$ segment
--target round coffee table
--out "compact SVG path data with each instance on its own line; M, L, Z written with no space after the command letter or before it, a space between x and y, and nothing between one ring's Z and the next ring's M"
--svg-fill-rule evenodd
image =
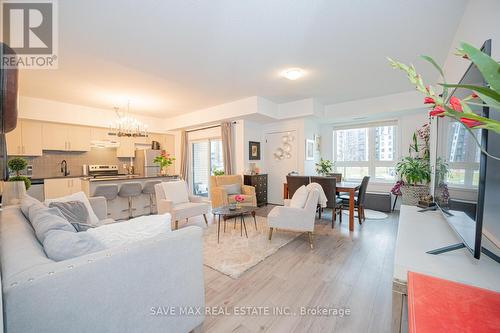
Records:
M212 209L212 213L216 216L218 216L217 230L217 234L218 242L219 244L220 235L220 231L221 215L224 221L224 233L226 228L226 220L234 217L235 219L240 218L240 225L241 229L240 231L241 237L244 229L246 237L248 238L248 236L244 216L247 215L252 215L254 220L254 224L257 231L256 217L255 219L255 212L258 207L250 206L241 206L240 208L232 209L228 206L224 206L216 208ZM236 220L235 225L236 227Z

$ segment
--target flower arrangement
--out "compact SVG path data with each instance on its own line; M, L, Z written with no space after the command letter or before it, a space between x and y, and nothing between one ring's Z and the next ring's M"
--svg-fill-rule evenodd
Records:
M156 156L153 162L159 165L161 174L165 176L167 171L166 169L173 164L173 161L175 161L175 157L170 156L170 154L169 154L164 151L162 151L160 155Z
M457 55L472 62L476 66L486 82L489 83L487 87L474 85L460 84L447 84L443 69L430 56L422 56L422 58L434 66L441 76L443 83L439 83L441 93L437 92L432 86L425 85L423 79L417 72L413 65L406 65L397 61L387 58L393 68L401 70L405 72L410 82L415 85L417 91L421 92L424 96L423 103L430 106L429 116L434 117L449 117L461 123L471 134L475 139L477 145L481 147L481 151L489 157L500 160L500 157L493 156L483 149L471 129L480 128L492 131L500 134L500 121L484 117L473 112L470 106L486 106L494 110L500 110L500 64L489 56L467 43L461 43ZM471 91L471 94L461 100L454 96L450 97L449 88L461 88Z
M234 198L237 204L236 203L237 208L240 208L242 203L246 200L245 199L244 196L243 196L239 194L234 197L236 198Z
M332 161L321 158L319 162L315 164L316 168L316 171L319 175L326 176L332 172L334 165Z
M20 175L20 172L26 168L27 166L27 162L25 159L18 157L9 160L7 164L9 169L11 172L15 172L16 175L12 177L9 177L8 181L24 181L26 190L28 190L31 186L31 181L28 177Z
M220 176L225 175L225 174L224 170L218 169L216 169L212 171L213 176Z

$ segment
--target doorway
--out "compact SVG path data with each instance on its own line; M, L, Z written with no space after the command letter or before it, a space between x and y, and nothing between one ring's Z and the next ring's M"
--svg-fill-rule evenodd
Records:
M208 197L209 193L209 180L214 171L222 171L224 167L223 163L222 142L220 138L215 138L213 139L209 139L193 141L190 143L192 161L191 170L192 179L191 184L192 193L195 195Z

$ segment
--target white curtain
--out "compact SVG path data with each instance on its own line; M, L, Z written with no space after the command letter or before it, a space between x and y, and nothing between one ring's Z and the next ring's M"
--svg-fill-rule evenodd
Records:
M224 165L224 171L227 176L233 174L232 159L232 145L233 147L232 138L232 122L226 122L221 124L221 131L222 145Z
M186 181L187 183L188 181L189 169L189 151L188 136L188 132L184 131L182 131L181 136L181 156L180 173L180 177Z

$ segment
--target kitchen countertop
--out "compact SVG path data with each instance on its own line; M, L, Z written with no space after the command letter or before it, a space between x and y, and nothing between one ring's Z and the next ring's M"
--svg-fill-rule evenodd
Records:
M167 179L178 178L178 175L164 176L152 176L130 175L122 175L124 174L114 177L96 178L89 176L78 175L58 176L49 177L41 178L32 178L31 181L33 185L39 184L43 184L44 180L51 179L58 179L69 178L67 179L76 178L80 178L81 180L93 182L104 181L136 180L140 180L152 178L163 178Z

